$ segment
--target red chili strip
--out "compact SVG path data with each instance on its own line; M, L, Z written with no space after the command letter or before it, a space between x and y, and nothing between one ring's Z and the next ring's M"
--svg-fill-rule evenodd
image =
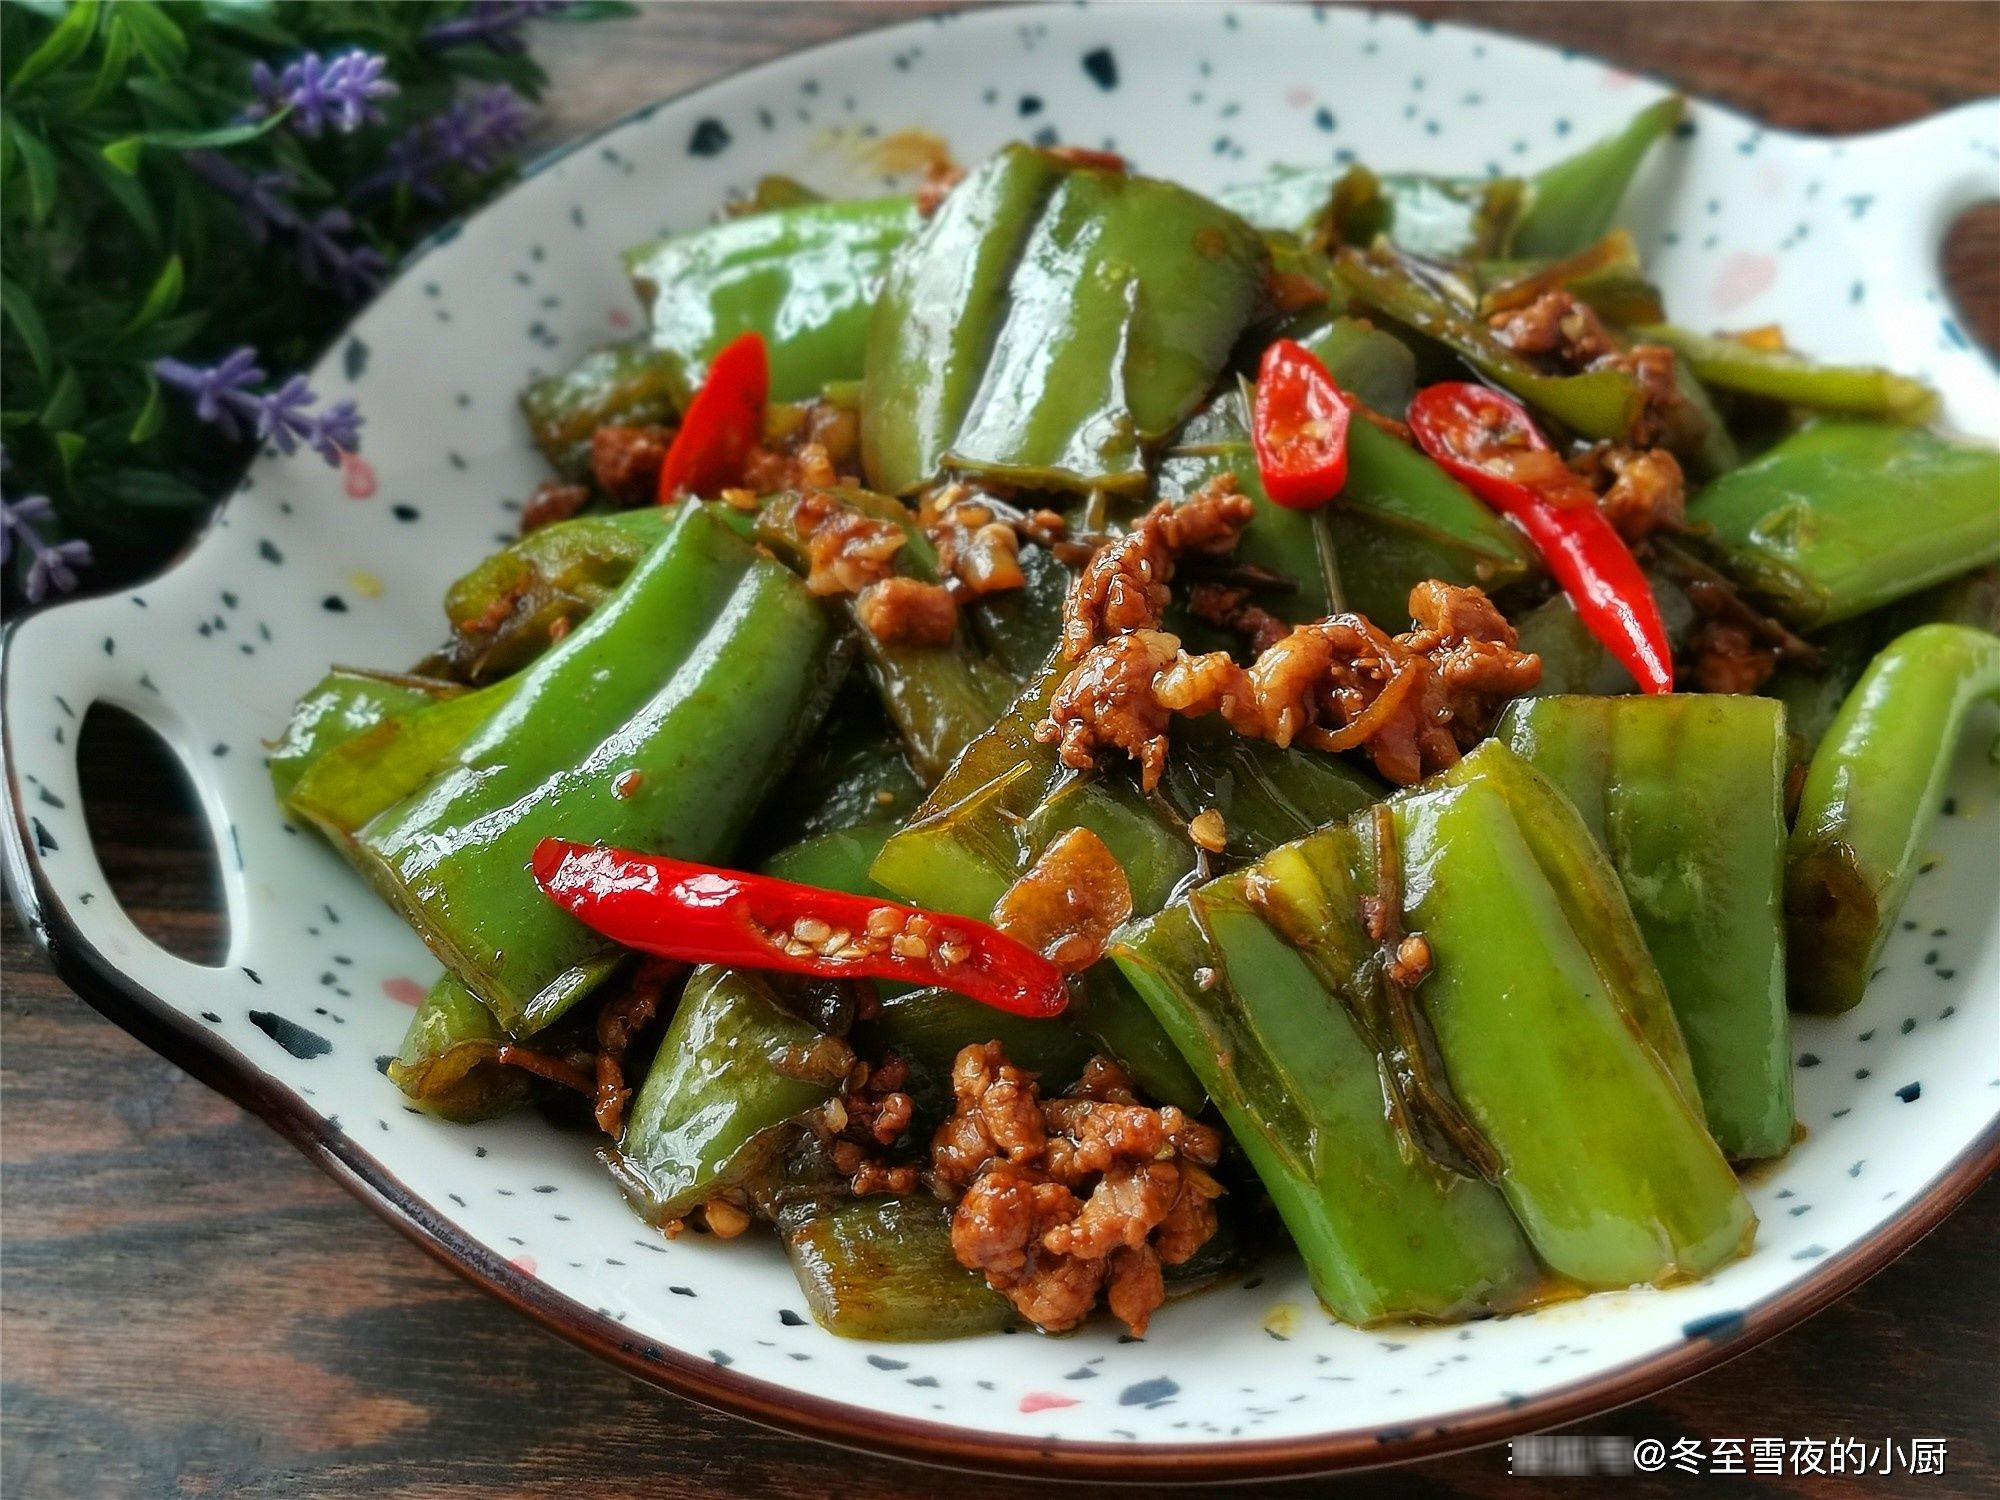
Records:
M948 988L1001 1010L1034 1018L1060 1014L1068 1000L1064 974L1042 955L986 924L867 897L684 861L549 838L538 844L532 863L535 879L548 897L597 932L629 948L684 962L718 963L836 978L876 978Z
M1252 415L1252 441L1265 493L1275 503L1291 509L1314 509L1331 501L1344 486L1348 468L1347 442L1350 417L1349 403L1321 361L1308 350L1292 340L1278 340L1267 347L1261 359Z
M745 464L761 440L769 386L769 358L762 335L752 330L737 337L717 354L701 387L692 400L659 470L658 501L666 505L687 496L714 498L722 489L739 483Z
M1432 385L1417 394L1408 412L1409 427L1423 451L1496 511L1512 520L1528 537L1557 582L1571 598L1583 623L1649 693L1672 693L1674 682L1670 648L1656 597L1627 545L1593 503L1577 503L1574 480L1562 467L1524 408L1510 397L1478 384L1454 382Z

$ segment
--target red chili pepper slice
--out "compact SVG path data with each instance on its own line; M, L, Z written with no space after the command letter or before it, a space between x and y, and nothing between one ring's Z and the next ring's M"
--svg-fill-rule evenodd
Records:
M948 988L1001 1010L1034 1018L1060 1014L1069 998L1063 973L1043 955L986 924L867 897L668 858L548 838L537 845L531 867L544 894L595 931L627 947L679 961L718 963L836 978L869 977Z
M672 503L685 495L712 497L723 488L739 482L745 462L762 438L764 414L769 390L769 360L762 334L752 331L740 335L721 350L711 364L707 378L691 402L660 468L657 493L660 504Z
M1277 340L1266 349L1261 359L1252 416L1252 443L1266 495L1275 503L1293 509L1314 509L1327 503L1339 493L1347 477L1347 440L1350 412L1347 400L1320 359L1292 340Z
M1624 665L1647 693L1672 693L1674 685L1671 653L1656 597L1627 545L1594 504L1578 503L1572 487L1552 473L1542 479L1529 455L1552 454L1549 445L1521 404L1487 386L1449 381L1424 388L1412 402L1407 421L1421 449L1495 510L1511 519L1524 531L1592 634Z

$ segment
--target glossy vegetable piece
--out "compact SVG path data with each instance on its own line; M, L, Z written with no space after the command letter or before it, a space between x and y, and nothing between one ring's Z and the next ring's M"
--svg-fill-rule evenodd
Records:
M1919 429L1847 419L1826 419L1786 438L1757 459L1706 487L1688 506L1689 523L1705 529L1716 562L1739 582L1764 596L1789 623L1808 630L1843 620L2000 557L2000 449L1941 437Z
M498 1051L509 1039L486 1006L449 973L435 983L413 1015L398 1054L387 1066L387 1077L420 1109L458 1123L472 1123L498 1116L528 1101L534 1092L534 1077L525 1071L499 1063Z
M1495 590L1528 574L1531 557L1517 534L1427 457L1365 422L1352 422L1348 431L1348 474L1338 502L1326 513L1350 607L1382 623L1406 620L1409 593L1416 584L1431 578ZM1228 471L1258 506L1237 550L1237 557L1296 578L1299 590L1262 601L1272 612L1297 624L1333 612L1322 573L1310 563L1316 556L1312 519L1268 504L1248 440L1245 398L1229 391L1185 426L1162 464L1159 488L1165 498L1186 499L1217 473Z
M652 345L666 356L676 406L684 408L706 379L710 363L733 339L752 330L764 336L770 359L770 399L786 402L816 398L827 383L860 377L874 300L894 252L919 226L914 202L905 196L810 203L730 219L635 248L623 257L637 295L650 312Z
M1440 259L1475 259L1505 254L1523 205L1525 185L1515 178L1464 178L1412 173L1375 173L1361 166L1277 167L1260 179L1224 189L1217 199L1261 229L1285 230L1336 244L1366 245L1384 234L1409 253Z
M1108 169L1059 163L1055 172L1016 151L1004 154L959 189L902 260L878 307L863 414L864 457L875 486L898 493L927 481L941 465L1034 489L1137 491L1147 483L1142 446L1167 434L1210 389L1261 293L1267 259L1262 241L1236 216L1181 187ZM936 383L935 394L916 398L906 389L912 379ZM956 216L953 204L969 186L976 189Z
M1268 259L1261 240L1235 215L1176 185L1111 171L1078 169L1068 173L1056 187L1013 272L1006 317L998 329L984 376L946 460L968 473L1038 487L1137 491L1147 483L1141 445L1165 437L1210 390L1261 294Z
M431 678L337 667L299 699L278 739L270 743L266 763L279 802L287 802L298 781L312 765L342 744L396 714L404 713L463 691L456 684Z
M438 696L383 715L377 722L325 750L304 768L285 799L285 805L354 858L354 837L372 819L427 783L507 702L515 690L513 681L503 680L475 690Z
M1589 827L1616 871L1686 1041L1710 1133L1732 1161L1781 1156L1793 1138L1792 1086L1781 909L1785 838L1783 794L1787 760L1782 706L1766 698L1685 693L1662 698L1549 697L1513 704L1495 734L1557 786Z
M1016 557L1025 581L1021 587L981 596L963 611L978 642L985 647L994 662L1018 682L1031 678L1050 658L1060 637L1063 603L1075 573L1047 548L1024 540Z
M1484 377L1579 436L1596 440L1627 441L1644 405L1644 393L1634 377L1613 369L1566 375L1545 375L1503 343L1465 307L1450 301L1390 259L1342 252L1335 265L1344 285L1358 302L1450 350Z
M1315 510L1333 500L1347 481L1349 410L1346 398L1318 357L1294 341L1281 338L1268 346L1261 361L1252 411L1252 444L1264 493L1273 502L1289 510Z
M1250 877L1240 873L1205 886L1123 933L1112 956L1196 1071L1267 1189L1307 1264L1316 1293L1337 1317L1361 1325L1404 1316L1443 1320L1524 1301L1538 1281L1534 1259L1499 1194L1485 1182L1443 1172L1417 1153L1386 1118L1380 1064L1343 1000L1324 987L1320 974L1259 916ZM1338 915L1324 930L1327 943L1343 945L1348 968L1362 970L1369 951L1346 861L1334 860L1323 871L1330 888L1318 893ZM1318 866L1303 866L1281 878L1320 880ZM1351 836L1338 824L1316 840L1338 842Z
M1082 777L1061 767L1053 748L1034 741L1030 728L1044 715L1063 668L1046 668L1002 719L967 750L908 825L889 838L870 873L880 884L921 905L985 916L1053 839L1072 827L1087 827L1106 843L1126 873L1136 913L1156 911L1202 867L1202 857L1186 833L1185 822L1211 806L1223 815L1231 851L1254 854L1377 798L1381 789L1371 779L1333 758L1235 740L1217 748L1212 734L1196 728L1186 752L1175 752L1160 797L1148 799L1125 774ZM1192 1107L1200 1104L1201 1090L1152 1018L1111 971L1100 965L1085 977L1072 1001L1071 1020L1098 1038L1153 1098Z
M1783 703L1795 762L1809 760L1851 692L1880 650L1901 634L1923 624L1959 624L2000 634L2000 568L1989 565L1828 629L1814 638L1822 660L1814 666L1782 664L1764 691Z
M855 1057L844 1041L821 1032L782 1003L762 977L732 968L702 967L693 974L653 1062L632 1103L613 1167L614 1178L641 1214L658 1225L678 1219L718 1192L741 1184L764 1167L784 1144L794 1121L838 1095Z
M933 1199L914 1197L864 1197L802 1216L783 1230L786 1252L814 1320L832 1334L855 1339L902 1342L968 1337L1005 1328L1015 1321L1012 1308L1004 1296L987 1288L983 1275L960 1266L950 1244L950 1209Z
M550 837L542 840L532 856L535 880L552 902L620 946L687 963L716 963L836 979L883 979L908 984L939 984L1011 1013L1042 1017L1058 1015L1068 1000L1062 973L1036 951L983 923L910 908L888 900L685 861ZM900 939L920 926L919 940L906 946Z
M619 593L515 679L513 695L434 781L373 821L360 840L361 865L436 951L516 1035L544 1027L605 975L619 956L614 947L545 901L527 869L535 845L553 833L634 844L689 858L722 855L820 717L838 679L832 627L801 583L734 534L707 509L688 505Z
M752 329L737 336L714 355L701 385L687 403L682 422L662 460L657 481L657 498L662 505L689 498L717 498L721 490L737 483L747 460L762 438L771 385L770 360L762 333Z
M673 517L652 506L612 514L581 516L542 527L483 560L448 587L444 602L453 637L442 655L454 675L474 684L489 682L521 669L608 597L666 533Z
M1836 1014L1857 1005L1910 887L1943 797L1956 743L1973 704L2000 697L2000 636L1966 625L1930 624L1907 632L1884 649L1849 695L1810 762L1788 850L1785 895L1791 1003L1799 1009Z
M595 349L564 371L532 381L522 392L519 401L533 440L553 468L565 478L576 482L589 479L592 435L600 426L665 424L674 421L680 391L673 358L641 337Z
M1615 230L1576 253L1556 260L1481 261L1472 271L1481 291L1477 312L1483 317L1529 305L1545 292L1560 289L1568 291L1610 323L1621 328L1657 324L1665 317L1659 289L1645 279L1635 244L1627 231Z
M1410 409L1411 431L1424 451L1491 506L1521 528L1576 608L1580 619L1649 694L1673 691L1673 665L1658 602L1626 543L1586 493L1563 504L1516 476L1510 464L1529 453L1548 457L1558 475L1568 478L1521 405L1489 388L1465 383L1440 383L1421 391Z
M890 266L868 330L861 426L864 469L873 488L892 494L907 494L934 478L979 389L993 340L1006 311L1009 283L1019 254L1063 169L1055 157L1013 144L973 169Z
M1397 803L1396 829L1407 879L1406 923L1425 934L1436 958L1420 995L1456 1098L1502 1161L1500 1185L1541 1257L1552 1269L1587 1287L1669 1284L1705 1274L1748 1248L1755 1216L1702 1121L1702 1102L1660 1052L1672 1015L1616 877L1565 798L1502 744L1490 740L1441 779Z
M991 724L1011 699L1016 684L973 646L962 628L954 642L936 646L884 642L857 624L854 632L883 708L900 735L910 767L926 785L933 784L967 743ZM896 559L897 574L934 582L937 577L935 553L911 512L894 498L845 488L834 493L844 505L902 527L906 540ZM803 496L779 496L758 514L755 536L794 567L805 570L807 559L795 517ZM845 601L842 613L852 619L852 601Z
M1032 739L1031 726L1045 714L1062 669L1050 666L991 729L966 749L908 825L888 839L870 872L873 880L903 898L934 909L984 919L1051 840L1071 827L1086 827L1103 839L1126 872L1137 910L1157 906L1196 865L1195 851L1182 831L1167 828L1129 780L1081 777L1061 770L1053 749ZM1199 1086L1145 1010L1116 979L1090 978L1075 986L1068 1020L1100 1043L1153 1099L1198 1109L1202 1096Z
M1529 184L1526 207L1515 227L1510 253L1523 258L1554 259L1575 254L1602 237L1614 221L1630 183L1653 146L1683 121L1686 114L1684 100L1672 95L1642 109L1619 132L1537 174Z
M1681 362L1709 387L1772 400L1807 409L1915 425L1933 420L1939 407L1937 394L1921 382L1878 367L1821 365L1790 351L1761 349L1733 338L1709 337L1658 321L1634 330L1640 338L1673 347Z
M894 729L881 711L871 685L850 674L823 723L788 772L782 791L767 802L745 840L746 851L781 851L794 844L859 826L900 821L922 802L925 791L907 765ZM835 883L813 877L786 875L815 884Z

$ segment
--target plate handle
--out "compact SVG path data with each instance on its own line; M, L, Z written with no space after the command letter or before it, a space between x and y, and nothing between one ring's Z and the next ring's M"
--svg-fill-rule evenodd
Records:
M2000 98L1963 105L1900 127L1841 142L1854 175L1845 191L1869 197L1867 220L1857 226L1853 242L1863 276L1882 299L1921 297L1934 316L1885 319L1881 331L1890 344L1888 365L1926 370L1947 396L1958 425L1990 428L1992 414L1977 412L1959 392L1976 392L1989 401L1996 364L1966 327L1943 276L1942 254L1951 226L1968 208L2000 197Z
M67 974L70 960L90 962L182 1004L213 985L217 970L173 955L139 930L122 908L104 875L87 827L77 751L84 715L97 702L129 711L160 736L181 763L194 788L217 853L230 936L223 966L237 965L248 946L246 889L224 792L244 775L264 776L260 747L225 747L222 754L193 718L204 698L185 684L159 684L119 653L120 635L142 633L149 621L133 595L117 594L59 605L10 623L0 654L0 729L9 799L4 842L6 878L21 912ZM155 591L147 603L162 613L171 605ZM64 952L82 942L86 952Z

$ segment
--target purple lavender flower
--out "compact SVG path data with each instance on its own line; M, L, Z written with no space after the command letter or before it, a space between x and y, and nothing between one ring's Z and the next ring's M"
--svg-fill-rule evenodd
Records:
M291 175L282 172L251 174L214 152L198 151L185 154L189 166L237 203L254 244L264 245L274 230L293 240L302 275L310 282L331 286L342 297L353 299L378 287L388 268L381 254L368 245L347 245L340 238L356 228L349 213L336 207L307 220L281 193L297 185Z
M191 151L182 158L197 173L237 203L253 243L262 247L273 228L290 229L297 223L298 214L281 194L297 186L293 175L281 171L249 173L213 151Z
M384 166L354 186L349 195L352 201L366 201L402 187L426 202L443 203L448 199L440 180L447 171L457 169L478 177L494 170L525 136L532 113L526 101L511 89L499 85L457 100L444 112L415 126L391 146Z
M325 61L318 53L307 52L275 74L263 61L252 65L251 80L259 98L245 113L256 120L286 107L292 110L285 123L301 136L312 140L328 127L343 135L385 118L372 101L397 95L397 85L385 77L387 58L356 48Z
M311 221L300 219L297 225L297 256L303 277L313 283L332 286L339 295L353 300L377 288L387 272L387 263L377 251L367 245L348 247L337 237L353 230L353 219L344 209L327 209Z
M255 398L248 388L262 383L267 376L258 363L255 349L244 345L210 368L198 368L167 357L155 362L155 375L193 399L198 419L219 427L232 441L241 437L238 416L254 424L256 417Z
M266 379L253 350L246 345L211 367L197 367L169 357L154 361L153 372L164 383L192 400L197 418L217 426L232 441L241 437L246 427L290 456L302 444L315 450L328 464L338 466L342 452L359 450L362 419L354 402L346 399L315 411L311 409L318 399L303 375L292 375L275 390L260 394L248 388Z
M28 602L40 602L52 588L57 592L70 592L77 584L76 570L89 565L92 560L89 544L79 538L51 543L45 540L39 527L53 520L53 508L47 496L31 495L12 500L0 498L0 565L11 561L17 541L29 551L30 562L22 584Z
M570 0L474 0L465 15L427 27L421 38L424 45L437 49L472 43L482 44L497 52L516 53L526 50L527 42L522 33L526 21L560 13L568 8Z

